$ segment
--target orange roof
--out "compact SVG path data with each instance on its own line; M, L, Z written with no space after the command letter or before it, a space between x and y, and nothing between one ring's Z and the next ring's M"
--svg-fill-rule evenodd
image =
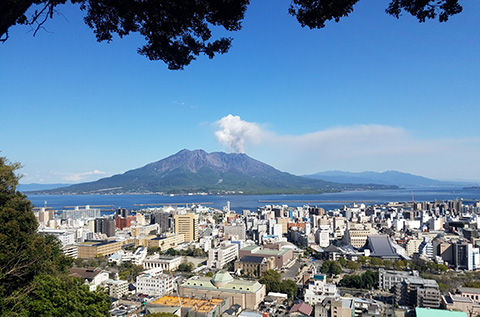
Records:
M224 299L215 298L209 299L188 298L184 297L180 297L182 308L190 308L197 312L201 312L202 313L207 312L211 310L218 305L224 301ZM152 302L152 304L156 305L171 306L179 306L179 301L178 297L174 296L164 296Z

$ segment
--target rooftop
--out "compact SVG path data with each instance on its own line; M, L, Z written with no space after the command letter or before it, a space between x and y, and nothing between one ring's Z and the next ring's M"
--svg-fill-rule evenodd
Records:
M437 309L421 308L415 308L416 316L419 317L467 317L467 313L465 312L453 311Z
M179 305L179 298L180 300L182 308L189 308L195 311L195 312L204 313L208 312L220 304L224 302L224 299L215 298L209 299L203 299L191 298L172 296L164 296L156 300L151 303L153 305L171 306L178 307Z
M261 289L263 285L256 281L250 281L238 279L232 279L232 281L225 284L225 286L217 287L213 284L210 278L206 277L194 277L185 281L184 287L216 290L216 289L229 291L236 292L256 292Z
M262 262L265 258L266 257L258 256L242 256L240 260L238 261L242 262L257 263L262 263Z

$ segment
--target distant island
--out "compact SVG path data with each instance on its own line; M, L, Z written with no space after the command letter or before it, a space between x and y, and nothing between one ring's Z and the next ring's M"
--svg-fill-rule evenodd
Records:
M340 183L361 184L371 184L393 185L407 187L429 187L452 186L462 186L470 185L466 182L441 181L407 173L396 171L375 172L371 171L360 172L354 173L355 172L335 171L327 171L304 176L313 179L321 179L327 181Z
M241 154L218 152L208 153L202 150L182 150L177 153L161 160L127 172L95 181L56 188L31 191L28 194L155 194L167 195L174 194L231 194L247 195L256 194L313 194L354 190L374 190L399 188L395 185L373 184L345 184L299 176L280 171L245 154Z

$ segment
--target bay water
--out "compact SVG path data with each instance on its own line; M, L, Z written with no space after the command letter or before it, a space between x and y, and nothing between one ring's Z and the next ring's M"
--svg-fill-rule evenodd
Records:
M326 210L336 209L352 203L379 204L388 202L421 201L441 201L463 199L466 204L480 199L480 188L467 188L453 187L445 188L431 187L429 188L409 188L389 190L359 191L349 191L337 193L329 193L310 195L182 195L168 196L148 194L116 195L26 195L36 207L51 207L56 210L61 210L67 207L88 205L93 206L104 206L105 213L120 207L135 210L150 207L160 207L167 205L191 206L193 204L202 204L206 206L221 209L230 202L230 209L239 212L246 209L254 211L259 207L273 204L288 205L293 207L306 205L322 207Z

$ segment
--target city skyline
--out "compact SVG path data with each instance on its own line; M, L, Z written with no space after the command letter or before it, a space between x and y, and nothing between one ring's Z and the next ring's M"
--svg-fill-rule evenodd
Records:
M27 28L17 27L11 28L10 37L0 48L0 85L2 93L0 112L1 155L24 164L22 183L71 183L89 181L131 170L172 155L182 149L202 149L208 152L241 152L283 171L298 175L334 170L357 172L396 170L441 180L480 180L480 135L478 127L480 91L479 70L480 36L477 31L480 25L477 17L480 7L479 3L462 3L465 11L444 23L429 21L421 24L407 14L397 20L385 14L386 3L359 2L351 15L320 30L303 29L287 12L289 1L253 1L247 11L242 30L227 34L235 39L230 52L210 60L203 56L181 71L170 71L162 62L152 62L135 52L143 40L137 36L117 37L109 44L96 42L92 31L81 21L82 15L77 6L59 6L59 14L34 38Z

